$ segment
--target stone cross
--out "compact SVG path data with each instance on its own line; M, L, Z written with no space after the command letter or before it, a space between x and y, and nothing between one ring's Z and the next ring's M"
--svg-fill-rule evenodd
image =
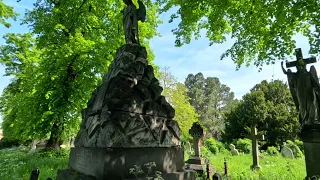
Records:
M258 144L258 140L264 140L264 135L259 135L257 134L257 130L256 126L253 126L251 129L251 135L246 137L249 138L252 140L252 149L253 163L251 167L251 169L261 169L260 165L259 164L259 153Z
M297 48L296 50L295 48L296 56L296 61L288 62L286 63L286 67L288 68L292 67L296 67L298 65L298 61L302 59L305 64L317 63L315 62L317 62L316 57L312 57L304 59L303 60L302 52L301 48Z
M204 137L205 133L203 129L199 123L197 122L195 122L189 131L189 133L193 138L193 145L195 153L194 157L200 157L201 147L201 143L200 139Z

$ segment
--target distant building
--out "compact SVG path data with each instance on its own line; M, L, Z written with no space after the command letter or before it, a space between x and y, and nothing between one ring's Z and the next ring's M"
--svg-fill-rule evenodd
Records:
M0 141L3 137L3 132L1 128L0 131Z

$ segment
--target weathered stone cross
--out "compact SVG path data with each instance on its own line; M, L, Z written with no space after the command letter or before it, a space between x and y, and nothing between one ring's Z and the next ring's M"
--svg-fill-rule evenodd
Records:
M203 129L199 123L194 123L190 130L189 129L189 133L193 138L194 140L193 145L195 153L194 156L196 157L200 157L201 147L201 138L203 138L205 133Z
M317 62L316 57L312 57L304 59L303 58L302 52L301 48L297 48L296 50L295 48L296 56L296 61L287 62L286 65L287 68L294 67L296 67L298 62L298 61L302 59L306 66L306 64L316 63Z
M252 149L253 163L251 167L252 170L257 169L261 169L261 166L259 164L259 153L258 144L258 140L264 140L264 135L259 135L257 134L257 130L256 126L253 126L251 129L251 134L250 136L246 136L246 137L251 139L252 141Z

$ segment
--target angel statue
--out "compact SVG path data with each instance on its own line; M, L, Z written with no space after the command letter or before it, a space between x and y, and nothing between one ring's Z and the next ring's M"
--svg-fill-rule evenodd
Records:
M299 120L302 126L302 131L305 125L312 125L320 123L320 107L319 109L320 101L320 87L318 78L316 70L314 66L310 67L309 73L306 68L306 64L312 63L316 62L315 58L302 59L302 54L300 48L296 50L298 54L300 54L299 60L297 55L297 61L287 63L287 67L296 67L298 71L293 72L289 69L286 71L283 66L283 61L281 64L283 72L287 75L288 81L289 86L292 97L297 110L299 111Z
M140 45L138 31L138 21L145 22L146 16L146 10L145 5L140 1L142 0L138 0L139 8L140 9L136 9L136 7L133 3L132 0L123 0L123 1L127 6L124 10L120 11L123 13L123 22L125 37L126 44L136 44Z

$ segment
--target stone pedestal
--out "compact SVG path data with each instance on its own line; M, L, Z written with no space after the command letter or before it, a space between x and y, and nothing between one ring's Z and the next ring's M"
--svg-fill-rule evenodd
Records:
M135 179L134 175L130 174L130 168L132 168L136 165L143 165L150 162L155 162L156 166L154 170L162 172L162 177L169 180L179 180L192 179L193 173L184 171L183 150L177 147L178 148L141 148L111 149L89 148L72 148L71 150L69 162L69 170L59 171L57 179L65 179L69 177L68 179L75 179L77 173L72 173L72 171L77 172L88 179L108 179L112 180L131 179ZM147 170L141 169L145 172Z
M313 128L315 129L311 129L303 131L302 130L301 136L304 146L305 161L306 165L307 177L312 178L310 177L316 176L320 176L320 130Z

